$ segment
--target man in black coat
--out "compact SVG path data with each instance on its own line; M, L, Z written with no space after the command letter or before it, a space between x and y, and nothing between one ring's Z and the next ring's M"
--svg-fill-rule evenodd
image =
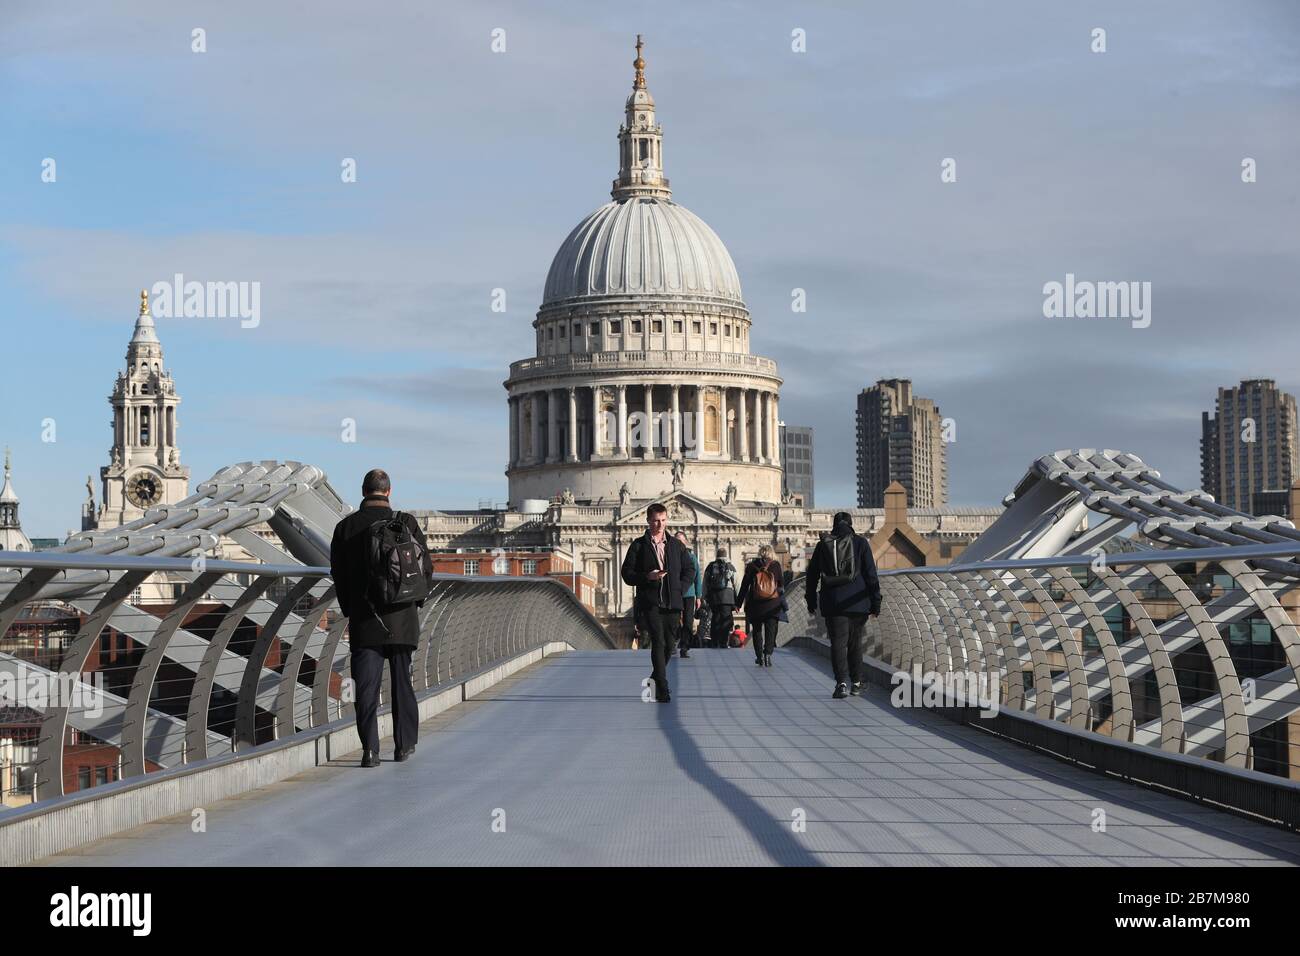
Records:
M718 547L714 561L705 569L703 578L705 603L710 608L710 636L714 648L728 649L734 625L734 610L736 602L736 589L735 568L727 559L727 548Z
M367 594L368 576L367 547L371 525L394 517L390 504L391 482L387 472L377 468L364 475L361 507L337 523L331 543L330 563L341 613L347 617L357 725L363 750L362 767L379 767L378 707L384 664L389 666L393 713L395 760L405 761L415 749L418 731L418 711L410 675L412 653L418 644L419 628L418 608L423 602L374 607ZM404 522L423 546L424 534L413 516L403 513ZM432 575L432 563L426 546L424 554L425 576Z
M876 568L869 541L853 532L851 514L839 511L834 517L831 536L818 543L806 573L806 598L809 614L817 613L819 604L831 639L832 661L836 685L832 696L838 700L846 697L846 680L852 680L850 694L860 694L862 679L862 639L867 616L878 616L881 606L881 592ZM853 578L838 584L823 584L819 592L819 584L824 578L845 577L846 567L836 567L836 544L851 536Z
M683 593L695 580L695 571L684 546L666 533L667 509L661 503L653 503L647 510L647 532L630 543L622 564L621 576L624 583L635 587L634 612L640 624L642 639L649 639L652 653L652 676L656 689L656 700L664 704L671 699L666 673L666 662L683 607Z

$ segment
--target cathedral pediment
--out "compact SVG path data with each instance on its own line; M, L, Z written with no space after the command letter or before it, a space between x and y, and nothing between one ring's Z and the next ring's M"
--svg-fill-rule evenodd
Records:
M668 508L668 520L670 525L708 525L713 524L738 525L742 522L723 505L709 502L682 491L678 491L644 503L624 513L615 524L625 527L645 527L647 512L651 504L659 503Z

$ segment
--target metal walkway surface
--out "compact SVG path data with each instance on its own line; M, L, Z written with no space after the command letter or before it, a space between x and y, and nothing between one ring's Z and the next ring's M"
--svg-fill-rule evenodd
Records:
M864 697L833 701L827 662L809 652L781 648L771 669L757 668L748 650L698 651L669 665L674 700L665 706L641 701L640 682L650 671L647 652L582 651L554 656L423 725L417 754L404 764L392 763L390 741L381 768L361 770L354 760L337 762L206 809L206 832L193 832L190 814L151 824L42 861L51 866L126 865L191 866L238 865L1247 865L1300 863L1300 836L1085 771L923 711L893 709L885 692L870 687ZM1105 832L1092 830L1096 809L1105 810Z

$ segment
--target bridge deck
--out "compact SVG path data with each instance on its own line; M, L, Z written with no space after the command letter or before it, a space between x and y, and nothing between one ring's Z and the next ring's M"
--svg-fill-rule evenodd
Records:
M424 725L418 751L408 763L393 764L388 741L382 768L359 770L354 759L325 766L260 791L207 808L206 833L192 833L189 813L45 860L51 865L180 865L809 864L1248 864L1300 862L1300 836L1092 774L924 712L893 709L883 691L834 702L826 662L805 652L781 648L771 669L757 669L748 650L700 651L669 666L675 699L668 706L641 702L638 684L650 669L646 652L579 652L553 657ZM1106 832L1091 830L1094 807L1106 810ZM504 811L505 833L492 830L496 810ZM806 812L806 831L795 832L796 809Z

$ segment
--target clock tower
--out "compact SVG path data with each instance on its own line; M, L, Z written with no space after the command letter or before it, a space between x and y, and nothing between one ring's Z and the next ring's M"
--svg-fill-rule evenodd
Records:
M176 439L177 427L176 409L179 404L170 372L163 368L163 352L149 308L148 293L142 290L138 318L127 350L125 371L119 371L109 401L113 409L113 442L110 452L110 463L100 469L104 497L95 524L100 529L116 527L141 518L149 508L182 500L189 494L189 468L181 465Z

